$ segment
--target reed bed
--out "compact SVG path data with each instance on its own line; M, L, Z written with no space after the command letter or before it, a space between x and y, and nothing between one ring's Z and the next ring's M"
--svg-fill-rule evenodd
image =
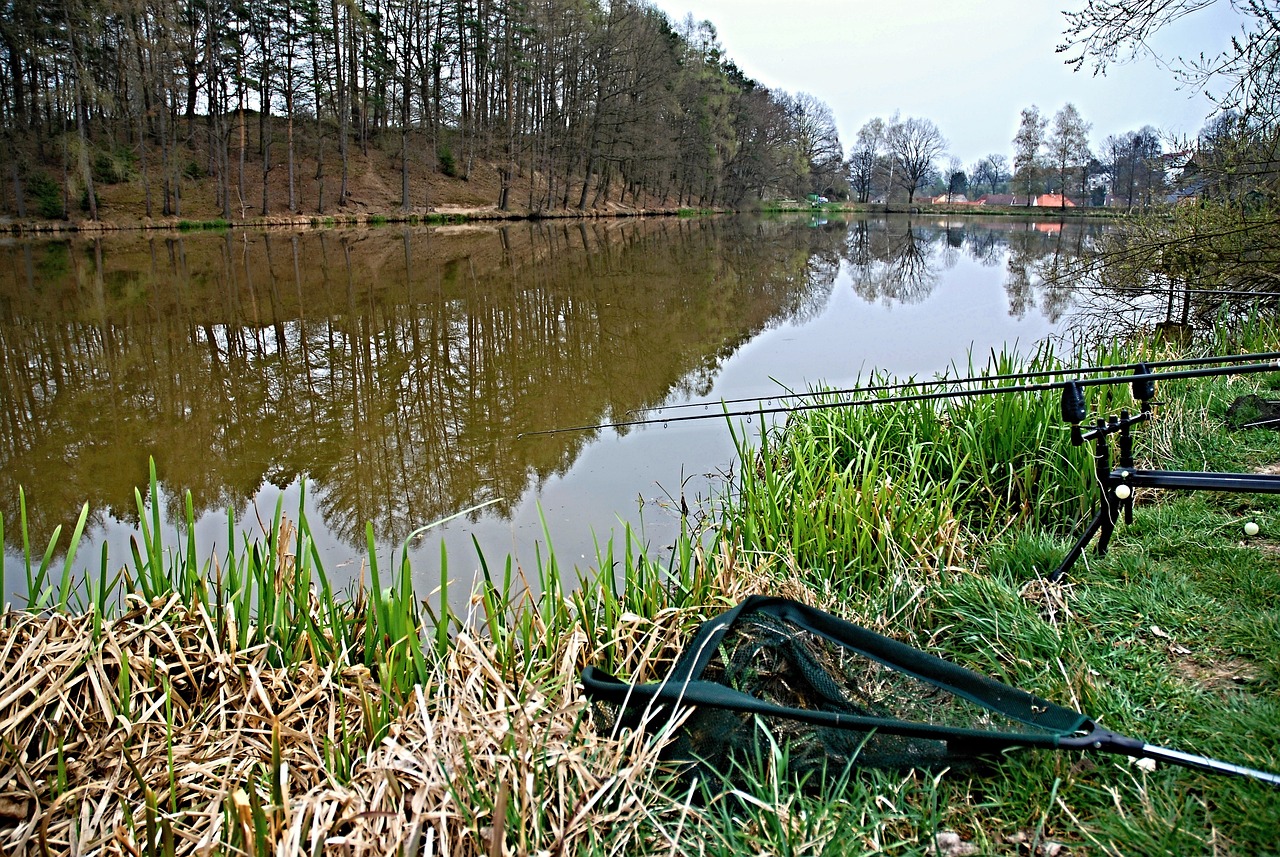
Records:
M447 564L442 564L441 589L425 600L414 594L404 553L388 573L371 540L361 585L347 594L331 591L303 519L295 526L278 507L262 538L200 565L191 539L162 545L156 509L138 493L142 534L131 563L112 574L73 575L74 539L59 575L56 533L43 556L27 547L28 609L0 613L0 854L565 854L673 850L694 809L664 787L659 740L600 731L575 682L582 667L595 662L638 677L661 675L689 630L761 582L761 571L742 566L730 553L708 554L695 534L686 533L668 564L655 562L636 549L629 532L616 556L612 542L602 548L596 564L618 574L583 577L568 591L553 552L538 561L532 587L513 563L477 582L467 615L449 612ZM154 467L148 497L158 496Z
M507 624L498 638L455 628L443 653L423 649L426 673L402 694L396 686L394 657L367 667L357 648L327 659L307 655L286 666L275 665L269 643L241 647L233 622L220 626L214 613L175 594L150 602L134 597L122 615L99 621L93 615L10 611L0 623L0 806L0 850L7 854L318 854L436 854L579 853L605 847L637 851L669 848L685 809L657 787L656 743L597 733L574 683L581 668L599 657L602 643L628 646L618 665L640 673L662 662L650 639L669 646L702 612L667 604L653 616L622 615L605 642L564 626L567 612L548 621L538 606L518 607L537 648L512 658L509 635L521 632ZM644 835L653 842L628 844L628 839Z

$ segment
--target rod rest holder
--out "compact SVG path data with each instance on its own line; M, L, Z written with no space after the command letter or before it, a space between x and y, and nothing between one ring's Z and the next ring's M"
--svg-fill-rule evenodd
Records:
M1206 490L1237 493L1280 494L1280 475L1150 470L1136 469L1133 454L1133 437L1129 427L1152 419L1153 400L1141 399L1142 410L1136 414L1124 411L1105 420L1098 418L1090 431L1081 433L1077 422L1072 424L1072 441L1076 446L1088 441L1094 441L1094 468L1100 496L1094 516L1048 580L1053 583L1059 581L1082 554L1085 546L1097 534L1096 555L1104 556L1117 522L1123 512L1125 523L1132 523L1133 489L1140 488L1193 491ZM1114 468L1111 463L1111 446L1108 438L1118 434L1116 443L1119 460ZM1118 496L1116 489L1123 484L1129 489L1124 498ZM1067 412L1067 396L1064 389L1064 416Z
M1079 446L1086 442L1124 431L1130 426L1149 420L1152 416L1152 412L1147 408L1134 415L1129 415L1129 411L1123 411L1120 417L1110 416L1105 424L1101 423L1093 429L1082 434Z

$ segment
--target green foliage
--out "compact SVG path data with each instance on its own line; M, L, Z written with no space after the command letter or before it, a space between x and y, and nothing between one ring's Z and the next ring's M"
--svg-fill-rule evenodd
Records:
M70 243L65 241L51 241L44 245L43 252L39 257L36 264L42 278L51 281L55 281L59 278L65 276L70 268Z
M30 176L27 182L27 190L34 202L36 211L41 217L49 219L62 219L65 215L62 187L45 172L36 172Z
M218 219L203 221L197 221L181 220L178 224L178 229L182 231L205 230L222 230L230 228L231 224L225 219L218 218Z
M92 173L95 182L107 184L116 184L128 181L133 177L136 171L137 155L131 148L119 146L110 151L98 151L93 158Z
M91 209L88 187L82 190L79 207L82 212L89 212ZM94 191L93 200L94 207L101 208L101 197Z
M441 147L437 152L437 158L440 171L446 176L453 178L458 176L458 169L453 152L447 147Z

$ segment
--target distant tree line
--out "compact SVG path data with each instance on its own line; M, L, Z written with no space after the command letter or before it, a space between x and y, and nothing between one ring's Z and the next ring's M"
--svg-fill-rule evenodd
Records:
M1173 139L1150 125L1108 136L1094 150L1090 143L1091 126L1070 102L1050 117L1033 105L1021 111L1009 154L991 153L965 169L958 159L946 155L946 143L938 129L926 120L875 117L858 130L845 165L852 197L859 202L904 200L912 203L922 191L951 200L990 193L1027 206L1049 193L1058 205L1107 205L1134 212L1181 199L1249 200L1252 208L1275 203L1280 177L1280 8L1278 0L1087 0L1081 10L1067 14L1066 43L1060 47L1070 65L1102 71L1109 65L1150 51L1148 37L1167 23L1229 1L1240 18L1241 29L1227 49L1217 54L1205 52L1192 59L1159 57L1189 89L1222 91L1216 114L1195 139Z
M429 173L468 178L481 168L498 172L498 207L585 208L610 201L633 204L734 205L762 197L842 191L843 149L829 107L811 96L769 90L746 76L723 52L710 22L674 22L643 0L60 0L0 0L0 128L9 166L0 206L20 215L62 216L78 208L96 218L98 184L128 180L139 186L146 215L182 215L185 194L197 183L212 183L224 218L281 211L325 211L349 201L352 152L380 155L397 170L404 210L434 203L412 195Z
M969 200L992 194L1015 204L1028 205L1048 194L1054 196L1056 205L1112 205L1131 210L1163 203L1176 188L1177 171L1187 164L1186 152L1168 152L1160 131L1150 126L1108 137L1095 153L1089 141L1090 126L1070 102L1051 117L1043 116L1035 104L1021 112L1018 129L1011 143L1012 159L1001 153L987 154L966 169L959 159L947 154L947 143L933 123L925 119L872 118L858 130L845 165L851 199L858 202L915 201L919 194L953 201Z
M1171 141L1149 126L1112 135L1091 149L1090 126L1071 103L1049 116L1034 105L1022 110L1008 156L993 152L965 168L931 119L895 115L865 122L846 154L830 108L814 96L766 89L725 56L711 22L673 21L643 0L60 0L0 0L0 127L9 173L0 184L0 209L26 216L98 215L98 185L128 181L137 188L145 215L183 216L185 196L212 189L214 207L225 219L282 212L326 212L350 202L353 151L385 177L398 175L399 205L405 211L432 207L430 176L497 178L494 205L534 212L602 206L742 206L774 196L913 202L927 194L955 202L992 193L1026 205L1052 194L1058 205L1091 204L1139 210L1185 194L1262 192L1274 171L1280 16L1277 0L1237 0L1246 28L1229 53L1182 66L1189 83L1225 76L1231 84L1219 118L1195 141ZM1087 0L1085 10L1068 15L1067 51L1102 68L1168 20L1212 4L1216 0Z
M1115 62L1152 51L1150 36L1172 21L1197 14L1208 7L1229 2L1242 23L1229 47L1215 54L1208 50L1192 58L1158 57L1187 85L1198 91L1219 91L1217 113L1194 140L1175 141L1170 152L1161 153L1161 139L1152 128L1107 138L1098 157L1111 165L1110 192L1123 206L1139 208L1164 200L1174 203L1110 239L1110 245L1071 277L1095 279L1103 283L1183 293L1188 301L1192 290L1273 293L1280 291L1280 0L1086 0L1081 10L1067 14L1067 40L1061 49L1073 64L1100 72Z

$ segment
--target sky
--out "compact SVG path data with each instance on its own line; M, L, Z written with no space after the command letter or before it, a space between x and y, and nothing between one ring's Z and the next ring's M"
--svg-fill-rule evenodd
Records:
M1145 58L1109 68L1105 76L1094 76L1091 69L1073 72L1054 49L1063 41L1065 22L1060 9L1081 9L1085 0L715 0L657 0L654 4L678 24L688 14L714 24L725 52L746 74L772 89L811 94L831 106L846 153L866 120L894 114L931 119L950 143L949 152L969 167L988 153L1009 156L1022 109L1034 104L1048 117L1070 101L1092 125L1091 140L1096 150L1105 137L1151 125L1171 134L1195 136L1213 107L1204 94L1180 89L1173 74L1154 60ZM1211 55L1227 48L1242 22L1225 1L1168 25L1151 44L1165 57Z

